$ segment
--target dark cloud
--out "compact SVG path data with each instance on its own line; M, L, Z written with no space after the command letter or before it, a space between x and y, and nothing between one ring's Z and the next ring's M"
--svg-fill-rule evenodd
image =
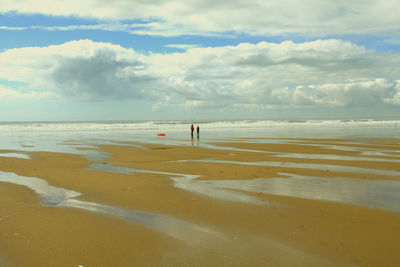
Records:
M109 50L101 50L96 52L93 56L87 57L66 58L61 56L57 58L57 67L48 75L61 94L72 98L95 99L112 98L116 99L133 98L150 98L154 95L152 92L158 83L158 78L150 76L146 74L136 74L135 69L142 70L145 66L144 62L123 60L117 59L116 52Z

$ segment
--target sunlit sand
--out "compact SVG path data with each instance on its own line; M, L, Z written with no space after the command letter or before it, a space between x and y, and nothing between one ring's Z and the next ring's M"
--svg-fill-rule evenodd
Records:
M400 237L400 188L399 139L391 138L359 139L283 139L250 139L231 142L206 142L200 146L128 142L118 143L104 141L66 142L61 146L71 146L72 153L39 152L32 149L25 151L0 151L0 233L3 237L0 241L0 259L9 266L127 266L277 266L324 266L351 265L394 266L400 259L397 252L397 241Z

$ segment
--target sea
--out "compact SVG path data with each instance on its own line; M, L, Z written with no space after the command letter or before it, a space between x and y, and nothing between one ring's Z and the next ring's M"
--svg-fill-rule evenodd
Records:
M382 132L386 134L396 134L400 126L400 118L397 120L368 119L324 120L221 120L187 121L174 120L168 121L83 121L79 122L73 121L29 122L0 122L0 133L47 132L47 133L66 132L131 132L136 133L147 132L145 133L155 132L176 133L189 131L191 124L199 125L202 131L217 132L228 137L232 134L236 135L236 131L242 132L247 131L251 134L252 131L266 133L272 133L279 132L279 134L290 135L300 132L311 132L315 131L320 132L324 130L332 130L335 134L343 131L344 133L353 132L366 133L364 134Z
M0 150L21 150L61 152L72 153L68 148L67 143L92 143L102 144L122 142L157 143L175 145L205 145L205 143L239 139L252 139L267 140L281 138L366 138L375 137L391 138L400 136L400 118L396 120L369 119L341 120L213 120L191 121L176 120L164 121L83 121L79 122L73 121L33 122L0 122ZM200 136L195 135L194 141L190 136L190 124L200 127ZM160 133L165 135L158 137Z

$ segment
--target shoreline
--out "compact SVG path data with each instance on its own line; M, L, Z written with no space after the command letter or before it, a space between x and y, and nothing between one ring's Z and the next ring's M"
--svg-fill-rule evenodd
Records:
M129 246L136 258L128 257L125 262L153 265L178 265L188 261L196 266L216 266L221 264L262 266L266 264L289 266L300 263L311 266L356 264L394 266L400 259L396 252L396 242L400 237L400 231L396 231L400 218L400 213L331 201L257 191L251 191L243 186L246 182L261 179L292 179L299 176L314 177L317 181L334 180L343 176L350 180L364 182L385 180L400 184L399 165L394 161L399 160L400 139L388 138L369 138L365 139L290 139L278 144L244 142L212 143L221 149L214 149L201 146L181 146L126 142L125 146L107 145L95 145L100 152L111 156L97 163L104 165L103 171L89 169L93 162L79 155L47 152L1 150L0 153L20 153L30 155L31 159L12 157L0 157L0 171L44 179L51 185L83 193L76 199L100 203L129 210L147 212L164 215L196 225L203 226L216 233L215 238L199 238L199 242L188 245L164 233L110 216L69 208L44 206L37 195L23 186L1 182L0 234L13 240L10 244L4 237L0 243L0 252L12 266L21 266L25 263L31 262L38 265L59 259L58 266L85 265L107 266L129 252L121 247ZM68 233L78 233L97 245L91 249L86 248ZM301 158L301 154L343 156L342 160L335 159ZM109 233L108 238L122 240L113 245L102 237L102 232L110 227L114 230ZM117 166L128 170L126 174L104 171L109 166ZM273 166L257 166L253 163L274 161L287 164ZM58 228L66 218L76 218L77 222L67 219L73 230ZM61 247L55 253L42 251L52 243ZM306 167L286 166L290 164L317 164L316 170ZM355 168L376 170L375 174L354 172ZM41 229L46 237L43 241L33 233ZM200 176L186 181L183 174ZM69 261L62 255L61 250L69 251ZM221 189L228 182L239 186ZM380 171L394 171L393 175L381 175ZM277 180L274 187L282 187L282 180ZM331 170L324 170L325 165L336 166ZM252 199L258 199L262 205L251 203ZM79 248L88 252L84 255L77 252ZM141 232L141 242L134 237ZM146 172L129 172L129 168ZM90 234L84 233L82 229L91 229ZM200 162L212 158L215 162ZM304 190L300 187L293 187L295 191ZM232 164L228 162L242 162L246 164ZM28 222L38 222L27 227ZM251 152L252 148L263 152Z

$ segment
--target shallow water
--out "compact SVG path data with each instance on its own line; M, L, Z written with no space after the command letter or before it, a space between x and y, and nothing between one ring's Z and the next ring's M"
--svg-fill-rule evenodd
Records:
M29 155L21 153L0 153L0 157L9 157L16 158L27 159L31 159L31 157Z
M184 189L196 192L209 188L215 189L213 193L219 189L242 190L257 193L263 193L275 195L294 197L343 203L383 209L398 212L400 212L400 181L376 180L370 180L350 178L333 178L311 177L281 173L281 175L290 176L287 178L260 178L248 180L230 180L194 181L190 184L186 184Z
M331 154L313 154L307 153L309 154L299 153L281 153L278 155L274 155L274 157L288 158L309 159L316 159L333 160L354 161L365 161L386 162L396 162L400 163L400 159L396 159L378 158L354 156L335 155Z
M366 174L371 174L385 176L391 176L400 177L400 171L391 170L377 169L356 167L339 165L321 164L306 163L286 162L274 162L270 161L260 162L251 162L231 161L208 159L204 159L202 160L180 160L180 162L208 162L212 163L233 164L241 165L258 166L278 167L287 168L293 168L310 169L326 171L341 172L357 173Z
M72 140L69 142L62 141L61 136L54 139L45 139L47 143L46 149L53 150L56 146L58 151L70 153L76 153L85 156L89 161L96 162L89 167L93 170L123 174L130 174L134 172L141 172L168 175L173 180L176 187L214 198L223 200L265 205L267 203L255 197L235 190L249 190L248 182L242 181L199 181L195 180L196 176L177 173L158 172L145 170L140 170L119 166L115 166L109 163L105 162L111 155L97 150L96 146L102 144L119 145L118 140L88 139L82 139L78 142ZM301 179L287 179L275 178L262 181L256 179L252 181L252 192L259 192L263 190L272 194L283 195L289 195L290 188L297 188L291 196L319 199L382 208L398 211L392 199L396 199L391 192L395 192L400 194L400 190L396 187L397 181L394 186L390 188L386 187L387 182L382 182L384 185L375 183L375 190L370 184L367 188L366 185L371 183L365 180L354 182L355 180L348 178L342 178L350 180L342 182L349 196L352 196L352 191L357 196L356 199L360 199L361 191L364 190L364 194L370 196L368 200L356 201L352 200L348 197L343 197L342 193L344 189L334 185L331 185L322 187L323 184L327 185L326 180L321 180L318 178L310 177L311 180ZM400 172L396 171L323 164L283 162L253 162L219 161L207 159L202 162L208 162L234 164L243 164L247 165L311 169L344 172L372 174L384 176L400 177ZM399 160L390 160L375 158L371 159L362 157L329 155L290 153L282 153L277 157L302 158L320 158L336 160L360 160L383 161L397 162ZM208 144L204 142L203 146L210 148L216 148L225 149L224 147L220 147ZM373 204L376 193L381 196L378 204ZM264 184L276 189L272 192L266 191ZM334 145L329 148L339 149L342 147ZM273 139L274 143L287 141ZM382 151L373 151L376 156ZM313 184L317 184L322 188L315 188ZM358 150L355 148L348 148L344 148L348 150ZM301 186L300 182L303 184L308 183L308 186ZM281 191L275 190L278 188L286 188ZM261 141L269 143L270 139ZM40 147L36 147L30 150L35 150ZM85 150L80 150L81 147L85 147ZM380 190L379 188L385 188L385 191ZM256 151L268 154L264 151ZM242 150L233 148L232 150ZM22 153L17 157L22 157ZM281 187L277 186L281 183Z
M372 148L361 147L355 146L342 146L338 144L334 145L334 144L330 145L322 144L316 144L306 143L311 141L303 141L305 142L301 145L313 146L326 149L330 149L342 151L351 151L358 152L362 155L384 156L395 157L395 156L389 153L394 152L398 151L399 150ZM354 143L347 142L346 144L351 144L360 145L364 144L362 142Z
M268 205L268 203L254 196L244 193L244 191L294 197L337 202L383 209L400 212L400 181L384 180L371 180L340 177L334 178L312 177L297 175L281 172L280 175L288 176L285 178L259 178L247 180L195 180L201 176L175 173L140 170L125 167L113 166L109 164L95 164L90 168L95 170L115 173L128 174L139 172L151 173L168 175L174 181L174 185L178 188L221 200L239 202L261 205ZM295 167L321 169L321 168L338 171L338 169L344 172L353 172L370 173L392 175L399 176L398 172L391 171L322 164L297 164L277 162L240 162L209 160L197 160L195 161L242 164L260 166Z
M43 132L21 132L15 133L0 132L0 150L61 152L81 155L94 163L89 168L93 170L124 174L130 174L134 172L141 172L167 175L173 180L176 187L222 200L233 201L255 204L267 204L258 198L235 190L244 190L274 194L326 200L399 211L395 203L398 199L395 194L400 194L400 190L396 181L385 181L371 182L367 180L358 180L351 178L332 178L332 182L324 178L294 176L287 174L290 178L276 178L261 180L255 179L248 181L195 181L196 175L138 170L112 165L105 161L112 155L98 150L98 145L127 145L120 142L130 142L151 143L169 145L195 145L208 148L236 151L247 151L271 154L267 151L249 150L212 145L209 143L244 141L256 143L292 143L297 141L280 139L286 137L295 138L366 137L370 136L397 137L400 126L387 127L350 128L330 127L316 128L300 127L296 126L258 129L240 129L230 128L229 131L218 129L202 129L200 141L191 141L188 132L182 130L167 132L167 137L156 137L157 130L147 131L105 131ZM387 154L396 150L373 149L343 146L339 144L323 145L304 142L304 144L326 148L359 152L360 156L345 156L293 153L280 153L279 157L342 160L386 161L397 164L399 155ZM396 171L323 164L283 162L246 162L203 160L207 162L263 166L312 169L343 172L373 174L383 176L400 177L400 172ZM96 208L96 212L111 214L110 208L94 203L84 203L72 198L64 198L64 203L88 210ZM42 184L42 188L50 191L42 194L44 203L48 205L60 205L60 193L51 194L51 187ZM0 153L0 156L29 159L27 154L19 153ZM376 156L372 159L361 157L361 155L367 155ZM378 156L389 156L393 159L383 159ZM131 218L135 217L127 211L129 215L122 217ZM113 215L125 213L120 211ZM378 195L379 201L373 198ZM362 194L369 197L363 199ZM347 192L345 197L341 192ZM39 192L39 188L32 189ZM42 183L38 182L35 186Z
M330 178L295 175L283 171L278 174L288 177L286 178L259 178L247 180L201 180L172 178L175 182L175 186L190 191L207 195L211 197L257 204L266 204L257 198L250 196L247 198L239 195L233 196L239 192L233 190L249 191L255 193L263 193L286 196L337 202L383 209L398 212L400 212L400 181L386 180L372 180L343 177ZM227 164L237 164L255 166L262 166L299 168L334 171L339 172L361 173L385 176L391 176L400 177L400 172L396 171L353 167L336 165L303 163L281 162L250 162L228 161L205 159L203 160L183 160L180 162L207 162Z
M26 186L39 194L42 199L43 204L48 206L76 208L88 211L99 213L118 218L135 223L143 225L146 227L162 232L172 237L191 244L200 242L214 238L222 238L220 234L209 228L196 225L164 215L129 210L93 202L84 201L76 199L81 193L74 191L49 185L45 180L39 178L20 176L14 173L0 171L0 182L6 182Z
M212 198L227 201L239 202L251 204L264 205L268 205L268 203L258 198L239 191L235 191L231 189L246 190L245 188L240 188L240 186L236 188L227 186L220 186L215 180L211 181L195 180L198 176L190 175L180 177L170 177L174 182L174 186L178 188L200 194ZM225 183L228 185L230 181Z
M199 175L194 175L177 173L165 172L146 170L135 169L126 167L117 166L107 163L103 164L92 164L89 169L97 171L114 173L123 174L141 173L160 174L169 176L170 179L174 181L174 186L186 190L200 194L217 199L229 201L240 202L254 204L265 204L267 203L257 198L241 192L229 190L225 190L224 188L220 188L214 187L212 183L198 183L195 179L199 177Z

